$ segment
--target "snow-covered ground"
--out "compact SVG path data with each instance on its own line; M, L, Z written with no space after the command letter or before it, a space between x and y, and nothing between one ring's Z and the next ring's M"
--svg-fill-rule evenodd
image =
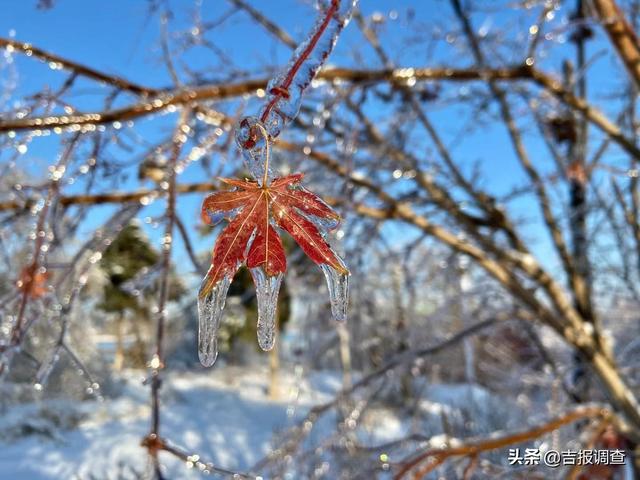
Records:
M333 398L342 385L338 372L304 372L300 369L283 369L280 378L280 397L272 400L267 394L268 372L264 369L226 367L200 372L169 372L162 389L161 435L183 450L200 456L203 460L234 471L247 471L268 453L274 435L292 426L313 406ZM149 427L149 388L142 385L142 372L128 372L122 379L121 395L101 401L72 402L60 400L48 400L9 407L0 418L0 480L99 479L136 479L149 468L146 452L139 444ZM453 421L460 412L457 407L475 405L482 409L493 410L493 398L483 389L464 385L430 386L418 408L432 420L419 426L437 435L443 412ZM359 437L362 444L377 444L404 437L412 427L410 421L398 418L392 411L382 407L374 407L360 423ZM166 454L162 454L162 462L166 467L167 478L201 478L201 473L186 468L185 464ZM320 438L335 429L335 416L329 414L316 423L311 433L311 440Z
M123 393L116 398L98 402L46 401L12 407L0 418L0 431L4 432L0 446L0 480L88 479L137 478L131 469L143 473L147 467L146 451L140 446L141 439L148 430L150 414L148 388L142 385L141 373L131 373L123 379ZM311 376L303 380L284 373L281 377L281 399L273 400L267 396L267 372L229 367L202 373L171 373L163 386L161 435L186 451L199 454L203 459L233 470L246 470L267 453L272 435L290 426L312 405L329 399L340 386L339 377L329 374ZM168 478L199 478L200 472L189 472L182 463L165 454L163 458ZM63 428L51 428L55 424Z

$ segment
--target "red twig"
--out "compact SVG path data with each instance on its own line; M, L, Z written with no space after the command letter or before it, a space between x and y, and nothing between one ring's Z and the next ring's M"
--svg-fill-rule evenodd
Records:
M172 445L164 439L157 437L153 437L149 435L142 440L141 445L151 452L152 452L157 462L157 454L162 451L166 452L185 462L188 468L194 468L205 473L216 473L237 479L253 479L258 478L250 474L233 471L213 464L214 463L202 461L200 456L196 454L191 454L179 448Z
M333 16L337 11L340 4L340 0L332 0L331 6L327 10L320 26L310 40L308 44L287 73L284 80L281 85L273 88L269 93L273 94L274 96L267 105L260 119L263 123L266 121L272 109L276 105L280 98L289 98L289 88L295 76L304 62L308 59L310 55L313 51L319 39L325 31L329 24Z

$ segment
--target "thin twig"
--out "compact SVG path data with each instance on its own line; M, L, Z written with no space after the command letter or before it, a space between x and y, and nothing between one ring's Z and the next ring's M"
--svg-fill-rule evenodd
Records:
M187 139L181 128L186 125L190 115L190 109L186 108L181 113L179 120L172 139L172 152L170 160L167 164L165 176L168 184L168 193L166 213L166 224L162 250L162 272L156 324L155 344L155 352L149 364L151 371L151 428L147 437L148 441L148 451L153 463L156 476L159 480L162 476L157 456L157 451L154 447L155 441L160 439L160 405L159 392L161 385L161 372L164 367L164 337L169 289L169 280L173 239L173 233L176 215L176 166L182 146Z
M52 53L48 52L29 43L4 38L0 38L0 48L9 48L16 52L42 59L44 61L59 65L61 68L69 70L75 73L116 87L139 95L154 95L158 93L158 89L142 86L117 76L104 73L92 68Z
M234 5L245 12L283 43L293 49L297 48L297 42L284 30L252 6L243 0L228 0Z

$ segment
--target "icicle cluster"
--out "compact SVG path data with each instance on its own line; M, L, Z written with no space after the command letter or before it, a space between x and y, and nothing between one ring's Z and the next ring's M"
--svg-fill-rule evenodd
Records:
M246 117L240 121L235 134L236 142L243 155L246 167L260 187L268 188L274 179L269 164L269 154L270 142L278 136L284 127L296 117L300 109L303 93L328 57L336 43L339 34L349 20L357 0L330 0L320 3L321 15L304 43L298 46L286 68L269 82L267 89L267 101L257 117ZM198 298L199 328L199 359L204 366L212 366L218 356L217 335L227 294L233 275L228 274L213 283L209 274L203 279ZM272 349L275 341L278 292L283 278L282 271L272 275L261 265L250 270L255 285L258 308L258 342L263 351ZM335 254L338 264L333 266L327 263L320 264L327 281L333 318L338 321L346 321L348 302L348 271L339 257ZM338 219L317 217L306 212L299 212L317 226L321 234L337 227ZM238 211L207 212L208 222L213 224L225 219L232 220Z

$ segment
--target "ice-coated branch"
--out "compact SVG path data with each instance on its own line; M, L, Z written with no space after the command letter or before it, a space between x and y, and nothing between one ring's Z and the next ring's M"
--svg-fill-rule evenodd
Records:
M640 150L629 136L625 135L616 123L610 119L600 110L586 100L577 96L565 89L560 81L544 71L528 66L517 66L508 68L430 68L410 67L391 69L365 70L334 68L321 71L317 74L317 78L327 81L343 81L358 85L386 82L394 86L402 85L406 88L407 81L413 79L417 82L439 80L458 82L499 80L508 81L530 80L534 83L580 114L636 159L640 159ZM252 79L240 83L216 84L173 90L160 90L150 98L121 108L84 113L17 118L0 119L0 132L37 131L49 130L60 131L82 127L87 132L93 131L95 126L138 119L177 106L199 101L228 99L254 93L265 88L268 83L266 79ZM258 132L254 130L253 135L258 139Z
M598 418L608 420L612 419L612 412L600 406L588 406L577 408L531 429L511 434L501 435L494 435L487 438L469 442L455 447L447 448L428 449L419 453L399 464L393 480L400 480L404 478L422 478L446 461L449 457L468 457L472 458L483 452L504 448L538 438L546 434L556 431L564 426L581 420ZM430 462L425 464L429 459L434 459Z
M284 126L296 117L300 108L303 92L309 85L332 51L337 41L338 36L349 20L357 0L331 0L330 4L324 13L317 22L307 40L297 47L287 67L283 72L272 79L267 86L268 100L259 117L272 138L276 138Z
M60 332L57 343L44 361L42 361L36 375L34 387L38 390L42 390L46 385L50 376L62 353L66 353L68 357L78 368L80 373L87 381L86 393L98 396L100 385L94 380L90 371L69 345L67 337L70 315L81 291L85 287L90 268L94 265L90 260L90 258L103 253L115 237L140 209L140 205L126 205L115 213L101 228L96 230L96 234L82 246L71 261L66 273L56 284L56 288L62 288L68 283L70 287L70 291L65 297L56 318L60 325ZM25 333L33 321L24 328Z
M108 124L117 121L126 121L150 115L179 105L210 100L222 100L255 93L265 89L269 79L257 78L235 83L217 83L194 87L186 87L182 89L161 89L147 99L117 109L80 113L0 119L0 132L31 130L41 130L79 126ZM368 70L344 68L329 68L318 73L316 78L329 82L343 81L358 85L386 82L393 84L406 84L409 79L414 78L418 81L439 80L462 81L472 81L492 78L512 81L531 78L525 69L519 67L481 70L475 69L437 68L427 68L411 67L407 68Z
M243 0L228 0L239 9L243 10L252 18L261 25L268 31L277 37L281 41L288 46L293 49L297 48L297 44L293 38L284 30L267 18L260 12L252 6Z
M283 128L297 116L301 105L303 94L332 51L342 30L349 20L357 0L331 0L330 5L325 5L324 10L306 40L296 48L287 67L267 83L267 102L257 117L247 117L242 120L236 130L236 141L243 154L249 171L260 184L265 178L268 182L271 176L266 159L269 142L278 137Z
M71 195L64 195L57 198L57 204L64 207L79 206L88 206L108 204L122 204L132 202L142 202L147 205L156 199L167 194L158 188L152 189L143 189L131 192L113 192L101 194ZM177 185L176 190L176 194L202 193L211 192L216 190L220 187L215 183L207 182L201 183L190 183ZM0 211L26 211L33 207L37 201L35 198L28 198L21 201L11 200L4 202L0 202Z
M149 95L158 93L157 89L142 86L118 76L105 73L77 62L47 51L32 44L11 39L4 38L0 38L0 47L11 51L38 58L46 62L53 64L57 68L69 70L75 74L89 78L105 84L111 85L119 89L125 90L137 95Z
M341 390L331 400L314 406L301 421L287 432L282 446L274 451L281 455L286 454L292 455L304 442L319 417L337 407L341 401L353 395L383 378L390 372L400 367L410 365L423 358L437 354L457 344L469 337L477 334L500 322L506 321L506 315L499 318L491 318L480 322L452 335L448 338L433 345L400 353L391 358L383 365L360 379L349 387ZM262 459L254 466L254 470L262 470L273 458L275 453Z
M60 189L60 181L65 171L66 166L77 144L80 135L76 134L72 138L66 148L60 156L51 174L46 197L39 206L36 206L37 217L36 228L34 234L34 245L31 260L23 269L16 285L20 293L20 301L16 318L11 327L10 344L0 350L0 377L8 371L14 355L20 348L26 330L25 325L27 321L27 307L30 300L40 295L45 288L46 279L48 274L43 264L46 248L43 248L47 237L46 227L49 210Z
M205 474L216 474L235 479L260 480L262 477L245 473L234 471L203 460L200 455L193 453L189 453L169 443L163 439L149 436L144 439L141 444L150 451L157 453L163 451L185 462L186 468L195 469Z
M399 202L377 184L363 178L356 176L336 160L326 155L311 152L309 157L352 183L364 187L386 204L387 210L376 210L367 205L355 206L358 213L379 218L392 218L401 219L463 254L468 256L507 289L511 294L525 305L537 312L538 318L561 334L569 344L578 350L594 356L592 366L606 386L616 405L626 414L628 419L635 424L640 424L640 411L636 398L626 385L620 373L607 352L602 351L600 345L592 340L583 325L582 319L567 298L564 288L530 255L520 255L515 252L502 251L497 245L491 245L492 240L478 231L478 227L468 222L465 213L446 202L442 203L442 208L446 207L449 214L468 227L468 232L474 236L481 244L463 239L448 229L431 221L431 219L414 211L409 204ZM514 273L517 269L539 284L544 291L553 305L544 305L522 284L522 280ZM405 155L401 150L395 150L394 155ZM388 152L394 148L390 145L386 144Z
M154 469L155 478L159 480L163 479L161 464L158 455L160 451L166 452L185 462L187 468L196 468L206 474L216 473L240 479L255 479L260 478L243 473L235 472L215 465L209 462L203 462L198 454L189 454L170 444L160 436L160 418L161 407L159 395L161 386L161 372L164 367L164 338L169 290L169 280L174 226L186 235L176 212L177 192L177 166L181 150L187 138L184 132L191 113L191 109L185 108L181 113L172 140L172 146L171 158L167 165L165 175L167 182L167 194L166 223L163 243L161 269L162 269L157 314L155 340L155 351L149 365L151 372L151 427L149 433L143 438L141 445L146 448Z

